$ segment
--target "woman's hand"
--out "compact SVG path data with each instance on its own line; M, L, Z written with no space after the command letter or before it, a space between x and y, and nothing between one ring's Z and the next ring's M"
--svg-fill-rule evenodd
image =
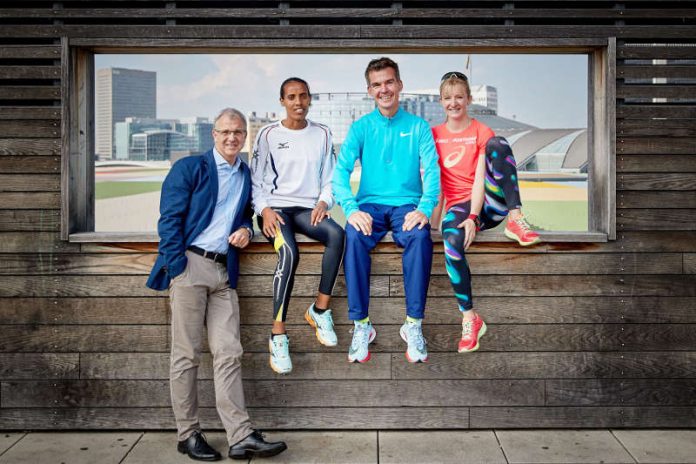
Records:
M464 247L464 250L467 250L473 241L475 237L476 233L476 225L473 219L466 219L456 227L460 229L464 229L464 233L465 235L463 243Z
M279 224L285 224L285 223L282 217L270 207L267 207L262 210L263 228L262 232L263 232L265 236L272 238L276 237L276 232L279 227Z
M316 206L312 211L311 216L311 225L316 226L325 218L330 216L328 212L328 207L327 203L323 201L319 201Z

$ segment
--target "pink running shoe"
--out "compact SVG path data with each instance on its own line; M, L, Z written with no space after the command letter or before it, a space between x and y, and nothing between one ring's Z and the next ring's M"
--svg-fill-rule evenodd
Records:
M509 218L504 232L505 236L513 240L515 240L522 246L530 246L539 243L541 240L539 235L531 229L524 216L520 216L517 220L513 220Z
M487 326L481 317L477 315L473 320L469 321L464 320L462 323L462 337L458 345L458 353L477 351L479 347L479 339L487 332Z

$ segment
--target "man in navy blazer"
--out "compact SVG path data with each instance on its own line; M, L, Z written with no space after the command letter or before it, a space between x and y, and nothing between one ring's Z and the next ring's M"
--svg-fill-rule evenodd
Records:
M267 442L261 433L252 428L245 406L241 370L242 347L240 342L239 307L236 290L239 270L239 250L247 246L253 236L249 168L237 156L244 144L247 132L245 117L237 109L225 108L215 119L213 133L215 144L213 149L201 155L182 158L173 165L162 186L158 231L160 238L157 258L147 282L148 287L158 290L169 289L171 309L171 342L170 383L172 406L177 423L178 451L196 460L213 461L221 459L221 455L207 443L202 434L198 414L197 375L203 340L203 330L207 327L209 348L212 354L216 405L230 445L228 456L235 459L275 456L287 448L285 442Z

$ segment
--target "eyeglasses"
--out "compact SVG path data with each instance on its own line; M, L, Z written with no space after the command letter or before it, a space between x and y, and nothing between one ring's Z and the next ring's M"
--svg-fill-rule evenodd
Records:
M225 137L232 135L235 137L242 137L248 132L245 130L223 130L213 129L215 132Z
M454 71L450 72L448 72L443 75L441 79L441 83L442 82L451 78L456 78L464 81L468 81L468 79L466 75L460 72Z

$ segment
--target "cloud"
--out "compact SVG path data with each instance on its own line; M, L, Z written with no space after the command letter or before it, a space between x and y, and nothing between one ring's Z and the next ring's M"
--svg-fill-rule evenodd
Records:
M158 116L164 118L196 116L214 116L222 107L233 106L245 112L282 112L278 100L278 87L286 77L297 76L307 80L313 93L328 92L365 92L363 73L368 61L383 53L355 54L330 53L326 54L227 54L205 55L97 55L97 67L115 66L152 70L158 72ZM499 90L499 109L502 115L516 114L518 120L542 127L580 127L586 123L587 111L587 59L582 55L473 55L473 83L493 85ZM438 87L440 75L448 71L465 69L466 54L388 54L400 64L405 89L429 89Z

